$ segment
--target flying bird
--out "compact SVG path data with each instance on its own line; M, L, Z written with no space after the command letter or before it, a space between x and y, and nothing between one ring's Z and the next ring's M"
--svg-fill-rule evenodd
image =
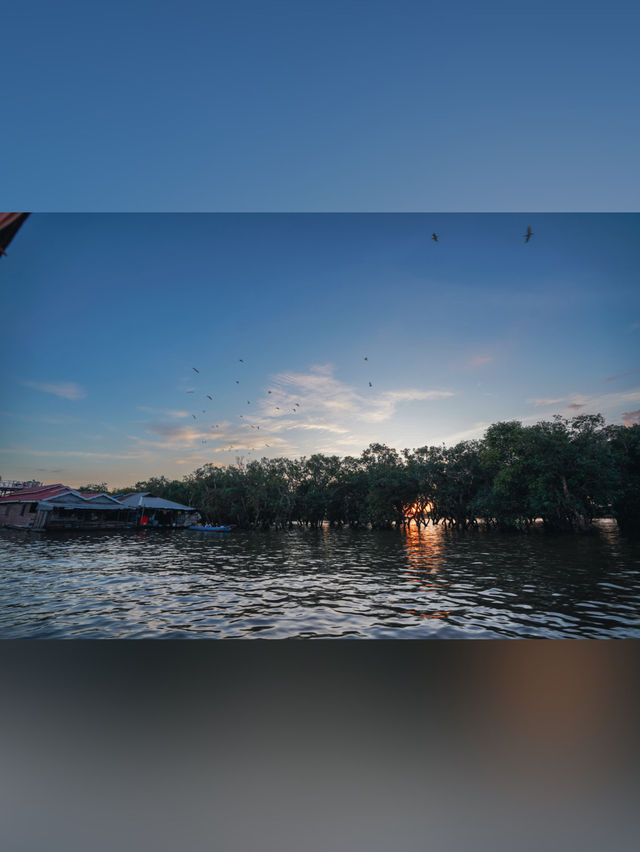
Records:
M439 240L437 233L433 232L435 233L432 233L432 239L434 242L438 242Z
M197 373L201 372L197 369L198 368L193 367L191 368Z
M239 359L239 362L244 363L245 363L243 359Z
M196 420L197 418L195 417L197 416L192 414L193 419Z
M235 383L238 384L239 384L239 380L236 380Z
M207 394L206 396L211 400L213 399L212 396Z
M366 355L364 358L365 361L368 361L368 357Z
M273 392L270 390L268 390L268 394L270 394Z
M372 384L369 380L368 386L369 384L369 387L372 387Z
M523 235L525 239L525 243L528 243L533 233L531 226L527 226L527 231L525 235Z

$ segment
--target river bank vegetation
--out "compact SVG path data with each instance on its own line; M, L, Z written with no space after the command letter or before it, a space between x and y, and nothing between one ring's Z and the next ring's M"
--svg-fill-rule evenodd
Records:
M559 417L527 427L516 421L500 422L489 427L482 439L461 442L452 447L428 446L399 452L383 444L372 444L358 457L315 454L300 459L268 458L247 462L241 459L228 466L205 465L179 481L160 476L113 493L144 491L198 508L206 521L249 528L286 528L296 523L316 527L326 521L335 526L386 528L440 524L463 529L480 524L503 530L525 530L539 518L551 530L588 530L596 517L614 517L624 531L637 531L640 526L640 424L629 427L606 425L601 415L581 415L568 420Z

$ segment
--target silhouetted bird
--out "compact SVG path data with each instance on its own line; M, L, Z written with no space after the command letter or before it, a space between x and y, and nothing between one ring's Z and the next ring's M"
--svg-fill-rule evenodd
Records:
M239 384L239 380L236 380L235 383L238 384Z
M368 357L366 355L364 358L365 361L368 361Z
M268 390L268 394L270 394L273 392L270 390Z
M197 373L201 372L197 369L198 368L193 367L192 369Z
M197 419L195 415L192 414L193 419L195 420Z
M372 388L372 383L371 382L368 383L370 388L371 386Z
M239 362L244 363L245 363L243 359L239 359Z
M211 400L212 400L212 396L207 394L206 396Z
M527 231L525 235L523 235L525 239L525 243L528 243L530 239L533 235L533 232L531 226L527 226Z
M435 233L432 233L432 239L434 242L438 242L439 240L437 233L433 232Z

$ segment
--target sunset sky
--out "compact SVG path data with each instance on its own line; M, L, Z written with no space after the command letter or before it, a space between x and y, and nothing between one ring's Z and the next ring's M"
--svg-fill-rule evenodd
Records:
M303 456L313 453L356 454L376 440L399 449L479 437L490 423L509 418L531 423L554 415L601 412L610 423L632 422L640 408L640 296L638 284L640 216L632 214L524 214L33 214L0 260L4 316L0 365L2 389L0 472L3 477L78 484L106 481L114 488L154 475L183 476L206 462L225 464L241 457ZM529 223L535 234L527 245L522 237Z

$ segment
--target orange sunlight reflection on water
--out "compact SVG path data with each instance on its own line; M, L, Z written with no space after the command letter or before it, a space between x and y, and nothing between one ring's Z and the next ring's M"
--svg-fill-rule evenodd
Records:
M448 581L437 578L441 570L444 553L444 544L441 530L431 526L420 528L410 525L403 531L405 550L407 558L407 569L405 576L408 581L419 584L419 590L429 597L420 601L424 606L420 609L405 610L407 614L420 618L445 619L456 610L446 609L438 605L441 601L440 590L449 585Z

